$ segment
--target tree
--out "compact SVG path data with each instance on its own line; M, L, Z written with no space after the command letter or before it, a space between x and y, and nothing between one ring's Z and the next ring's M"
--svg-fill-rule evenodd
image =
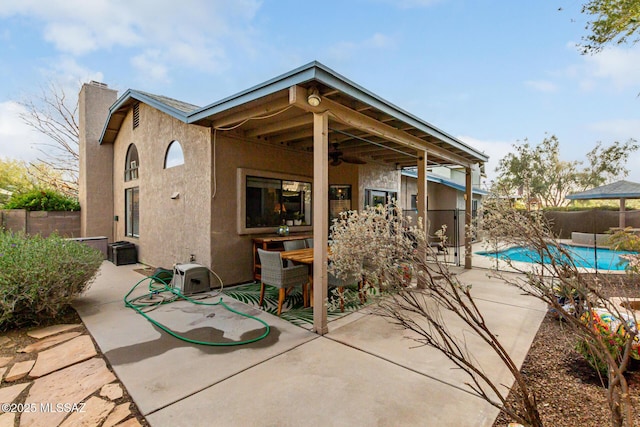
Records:
M640 2L637 0L589 0L582 8L582 12L595 17L593 21L589 21L586 28L592 33L583 37L584 44L581 46L583 54L591 54L599 52L607 45L613 43L618 45L630 42L634 44L640 39L635 35L640 25Z
M556 207L568 205L566 196L572 192L581 191L608 183L620 176L625 176L629 173L625 166L631 152L636 151L639 147L633 138L624 143L616 142L606 148L599 142L586 156L588 164L583 168L580 161L560 161L559 140L555 135L547 136L538 146L532 147L526 139L523 144L513 146L515 150L501 159L496 170L499 175L493 190L501 194L511 195L518 190L528 205L533 200L546 207Z
M334 223L331 229L331 263L328 270L339 277L357 271L382 295L373 313L384 317L408 331L415 342L437 349L471 378L467 385L470 391L501 410L519 423L531 426L542 426L542 418L537 405L537 399L523 375L475 301L472 287L467 284L440 259L429 244L420 221L414 227L396 206L389 205L382 207L367 207L364 211L344 213ZM607 400L614 426L634 426L634 410L624 374L632 356L638 352L637 318L632 323L622 322L613 335L604 334L595 315L597 307L603 307L618 319L625 319L624 315L601 291L602 286L613 285L604 279L595 280L581 273L565 249L553 235L543 216L535 212L523 212L512 209L501 198L486 202L482 228L492 240L523 245L533 249L546 263L532 264L527 269L517 269L521 274L495 272L504 282L546 303L584 340L585 348L606 365ZM515 399L515 404L506 398L508 391L489 376L474 356L479 339L490 348L513 376L514 384L511 392ZM412 286L406 279L407 269L417 276L417 286ZM618 345L613 352L609 341L614 336ZM455 333L457 321L462 321L462 333ZM622 305L630 303L627 298L622 298Z
M43 88L39 94L21 102L27 111L19 116L29 126L48 137L51 142L42 144L40 151L45 155L32 165L41 180L49 186L66 195L78 198L79 146L78 101L70 101L62 87L54 83L50 83L47 88Z
M634 409L625 375L631 359L640 357L638 353L638 321L633 312L624 308L629 306L629 300L617 285L620 278L609 278L603 275L593 277L577 266L567 249L552 232L550 225L541 213L529 211L525 212L512 209L504 204L504 199L493 199L484 202L485 213L482 227L489 242L495 242L494 251L504 247L522 246L532 251L541 262L533 263L518 263L504 258L507 267L493 273L507 283L520 289L525 293L543 301L571 328L581 337L577 345L584 357L596 367L603 367L604 375L600 380L607 391L606 396L613 426L635 426ZM611 293L620 296L620 304L615 304L610 298ZM605 325L604 318L611 319L611 323ZM513 271L523 274L514 276Z
M13 193L18 193L28 191L34 188L34 181L32 176L30 175L28 166L23 162L16 160L6 160L0 159L0 206L2 206L9 198Z
M365 291L370 287L376 287L375 295L385 292L374 313L414 333L412 339L419 344L433 347L441 352L471 379L467 384L470 391L525 425L542 426L536 402L516 364L501 344L497 335L492 332L472 296L470 287L461 282L448 265L437 258L437 250L429 245L421 220L413 227L410 217L404 217L401 209L391 203L385 206L367 207L361 212L343 212L331 227L331 263L328 270L341 279L355 274L366 279ZM468 344L468 340L475 342L476 338L482 340L496 355L513 376L515 381L514 387L519 398L515 406L507 400L509 390L486 374L486 366L482 367L474 356L474 349ZM444 318L453 315L464 323L464 334L455 333ZM412 287L406 277L412 272L417 276L417 288Z

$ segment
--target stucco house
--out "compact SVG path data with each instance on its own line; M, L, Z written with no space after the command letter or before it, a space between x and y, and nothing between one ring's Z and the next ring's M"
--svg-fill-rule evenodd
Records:
M126 240L136 244L139 260L148 265L169 267L175 263L193 260L214 269L228 285L253 280L252 239L274 234L281 221L291 221L291 232L312 233L314 240L314 299L326 297L326 250L330 215L340 208L359 209L389 196L402 197L402 169L415 167L415 206L419 213L427 209L427 172L433 168L454 167L463 171L465 208L472 210L472 183L488 156L381 98L316 61L241 92L203 107L131 89L118 97L117 92L98 82L86 83L80 91L80 196L83 236L107 236L110 241ZM321 334L327 327L320 316L315 329ZM429 200L430 207L439 196L435 193Z

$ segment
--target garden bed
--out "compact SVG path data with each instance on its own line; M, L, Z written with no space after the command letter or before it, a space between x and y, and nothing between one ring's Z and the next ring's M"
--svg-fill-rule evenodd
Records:
M578 338L567 324L558 320L551 315L547 315L541 325L521 369L523 375L537 398L538 407L545 426L588 426L611 425L611 419L605 395L606 391L597 374L574 348ZM633 402L635 415L640 418L640 363L634 361L627 375ZM620 287L610 287L603 289L610 297L624 295L631 298L640 297L640 285L637 278L625 277ZM511 420L502 412L494 422L494 427L507 425ZM510 394L509 399L514 399Z

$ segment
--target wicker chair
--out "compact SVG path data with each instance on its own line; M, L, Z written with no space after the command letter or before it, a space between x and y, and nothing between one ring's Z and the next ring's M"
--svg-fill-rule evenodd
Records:
M307 248L306 247L306 245L305 240L301 239L300 240L296 240L286 241L283 242L284 250L288 251ZM290 259L287 263L287 267L291 267L295 265Z
M282 307L285 297L293 287L300 285L304 288L309 283L309 274L307 265L300 265L284 268L282 264L282 259L279 252L273 251L267 251L257 248L261 266L261 282L260 299L259 304L262 305L264 299L265 285L273 286L279 289L278 309L277 314L281 316Z

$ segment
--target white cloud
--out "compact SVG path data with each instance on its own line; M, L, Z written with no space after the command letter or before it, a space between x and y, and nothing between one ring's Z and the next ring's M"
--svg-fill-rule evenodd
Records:
M639 88L640 84L640 49L636 48L626 49L615 47L604 50L598 54L585 56L585 61L588 77L602 79L610 81L616 89L621 90L631 87Z
M143 77L158 82L168 83L169 81L167 67L163 65L160 51L156 50L150 50L131 58L131 63L139 72Z
M549 93L557 91L557 85L552 82L544 80L529 80L525 81L525 85L537 91L542 92Z
M34 160L42 154L35 147L37 143L42 143L46 142L44 136L40 134L25 124L19 116L26 111L24 107L13 101L0 102L0 157L11 159L16 159L28 161Z
M246 43L247 34L252 34L251 22L261 5L260 0L191 0L186 4L180 2L162 1L93 0L89 2L85 0L22 0L18 2L0 2L0 16L24 16L43 23L43 37L61 53L78 56L102 50L112 50L122 48L132 48L136 50L132 55L132 63L139 65L151 65L151 75L162 81L166 81L170 69L177 67L188 67L211 71L218 71L225 66L226 49L244 49L253 43Z
M103 73L91 70L77 63L74 58L67 56L56 58L55 63L52 64L50 69L42 70L43 74L50 80L61 86L65 93L68 94L79 91L80 84L84 82L88 82L92 80L97 81L103 81L104 77Z
M366 49L372 49L372 50L393 48L395 46L395 42L393 38L380 33L376 33L364 40L357 42L348 41L340 42L330 47L328 53L331 58L338 60L343 60L352 58L356 52Z
M581 90L586 92L595 90L604 86L612 86L617 92L631 88L637 90L640 86L640 45L630 47L609 47L594 55L582 55L580 62L567 67L556 73L559 77L563 77L576 82ZM567 43L567 49L576 52L578 48L576 43Z
M487 182L489 183L496 178L495 168L498 166L500 160L508 153L512 151L514 142L493 140L483 140L469 136L458 136L457 138L474 148L483 152L490 157L485 166L485 171L487 175Z

